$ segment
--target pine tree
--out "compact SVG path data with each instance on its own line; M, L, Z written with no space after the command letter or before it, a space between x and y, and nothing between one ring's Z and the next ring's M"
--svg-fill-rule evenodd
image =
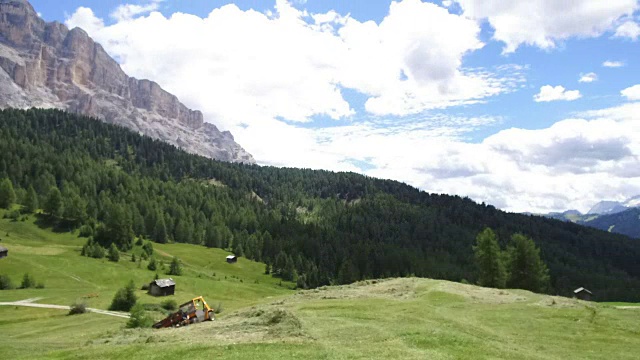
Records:
M168 274L171 275L182 275L182 267L180 261L177 257L173 257Z
M36 283L35 279L29 274L27 273L25 273L20 287L23 289L27 289L30 288L35 287Z
M156 261L154 257L151 257L149 261L148 267L147 265L148 270L155 271L157 269L157 265Z
M503 258L496 235L491 228L486 228L476 236L476 244L473 248L476 265L479 271L478 284L485 287L504 288L506 284L506 270L503 262Z
M167 230L164 218L165 217L160 214L155 218L157 218L153 234L153 240L158 243L163 243L163 244L168 242L167 234Z
M29 186L26 197L24 203L26 212L33 213L38 209L39 204L38 203L38 196L33 187L34 186Z
M120 258L120 255L117 246L114 244L116 243L112 243L109 249L108 256L109 261L116 262L118 262Z
M13 185L9 179L3 179L0 183L0 208L8 209L16 200L16 195L14 191Z
M204 238L204 245L210 248L220 248L221 246L221 241L219 237L218 235L217 237L217 229L214 223L212 222L211 222L207 224L205 231Z
M126 251L132 248L134 236L130 220L123 206L115 204L111 206L104 225L99 228L96 235L96 240L102 245L106 247L110 246L111 243L115 243L120 250Z
M50 189L42 209L48 214L52 216L59 217L63 216L63 211L64 209L62 196L60 190L55 186Z
M507 267L509 275L507 285L511 288L516 288L528 290L535 292L543 292L548 290L550 281L547 267L540 257L540 250L535 244L531 238L521 234L514 234L511 239L511 243L507 249L508 257Z
M297 273L295 269L295 265L293 260L292 260L290 256L287 256L285 266L282 272L281 276L283 280L291 281L295 281L297 276Z
M72 190L65 191L63 203L64 212L63 213L64 218L78 222L83 221L86 217L86 203L78 194L78 193Z
M338 284L349 284L358 280L359 278L358 270L348 258L347 260L343 261L338 272L337 280Z

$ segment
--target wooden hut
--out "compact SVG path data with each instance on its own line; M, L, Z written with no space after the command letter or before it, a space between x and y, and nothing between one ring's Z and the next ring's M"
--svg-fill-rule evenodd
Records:
M174 295L175 291L175 287L176 283L173 279L169 278L170 279L157 279L150 283L149 288L149 294L155 296L163 296Z
M231 263L230 264L238 262L237 261L237 256L233 255L228 255L226 258L227 263Z
M4 258L8 256L8 249L2 246L0 246L0 258Z
M574 298L578 298L578 299L587 301L591 301L592 293L592 292L585 288L581 287L575 290L574 291Z

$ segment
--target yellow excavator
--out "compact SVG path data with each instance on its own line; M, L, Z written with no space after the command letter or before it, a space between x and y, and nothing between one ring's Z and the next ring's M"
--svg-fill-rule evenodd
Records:
M214 314L215 310L208 305L202 296L199 296L181 305L177 311L171 314L164 319L154 324L152 328L162 328L186 326L195 323L206 321L213 321L215 318Z

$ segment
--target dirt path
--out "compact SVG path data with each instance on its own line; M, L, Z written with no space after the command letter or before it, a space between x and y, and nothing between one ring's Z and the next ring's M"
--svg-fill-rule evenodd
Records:
M44 304L36 303L34 302L42 299L40 298L31 298L27 299L13 302L0 302L0 306L19 306L41 308L55 309L66 310L70 310L70 306L59 305L49 304ZM98 309L92 308L87 308L87 312L91 312L106 315L124 318L129 318L130 316L128 313L112 311Z

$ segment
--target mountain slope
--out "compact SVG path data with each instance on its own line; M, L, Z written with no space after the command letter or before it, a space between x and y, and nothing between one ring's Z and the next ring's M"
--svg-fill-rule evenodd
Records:
M624 204L619 202L613 201L601 201L594 205L587 213L587 215L602 215L618 213L627 209Z
M253 157L237 144L230 132L220 132L213 124L204 122L202 112L188 109L173 95L163 90L157 83L147 80L140 80L127 76L112 58L80 28L69 29L58 22L45 23L26 0L0 0L0 107L28 108L33 107L58 108L95 117L110 123L121 125L138 132L180 147L191 153L226 161L254 163Z
M557 212L543 215L546 217L575 223L596 228L602 230L625 235L634 238L640 238L640 220L638 216L640 213L640 196L635 196L623 202L611 201L602 201L593 206L586 215L574 210L569 210L561 213Z
M460 281L464 279L475 281L477 277L472 249L476 235L486 226L496 229L503 249L512 233L522 233L533 238L541 249L541 255L549 267L552 279L551 293L568 294L581 285L594 291L598 300L639 300L640 276L637 260L640 256L640 242L618 235L578 225L540 217L508 213L455 196L429 194L399 182L370 178L358 174L300 169L285 169L218 162L183 152L170 145L141 136L126 129L55 110L0 110L0 178L7 177L12 181L19 199L24 199L31 186L44 204L53 186L63 193L63 209L54 210L60 217L60 230L81 226L107 246L116 239L123 249L131 246L133 234L163 242L172 241L232 249L248 258L269 263L272 271L286 279L297 279L301 286L315 287L335 283L347 283L362 279L413 275Z
M626 235L630 237L640 239L640 208L634 207L636 208L631 208L624 211L606 215L602 215L596 218L580 222L582 224L603 230Z

